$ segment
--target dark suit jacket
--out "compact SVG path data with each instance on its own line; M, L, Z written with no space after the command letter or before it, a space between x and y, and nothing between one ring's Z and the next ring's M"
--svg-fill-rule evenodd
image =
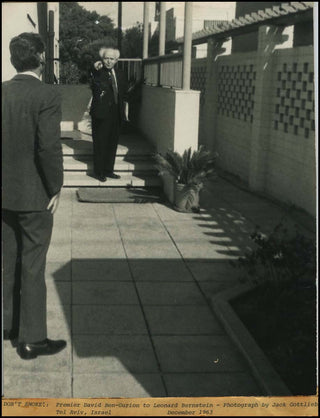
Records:
M45 210L52 196L59 192L63 184L63 161L60 134L61 108L61 98L54 86L44 84L33 76L18 74L12 80L2 83L2 195L2 208L19 211L38 211Z
M99 119L108 119L111 107L114 102L114 98L111 79L105 67L104 67L100 71L92 70L91 75L92 102L90 111L91 117ZM127 91L128 89L126 76L121 70L115 69L115 72L117 81L119 102L120 120L125 120L124 105L124 100L127 100Z

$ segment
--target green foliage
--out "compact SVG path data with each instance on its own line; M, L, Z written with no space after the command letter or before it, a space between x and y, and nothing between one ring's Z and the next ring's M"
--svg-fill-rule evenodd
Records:
M185 151L182 155L171 150L168 151L165 156L158 154L155 155L156 166L160 174L168 173L172 175L179 184L192 185L198 185L200 184L215 171L215 162L217 155L213 155L208 151L205 150L203 146L200 146L198 150L192 152L191 147Z
M60 80L61 84L78 84L81 77L81 73L79 69L75 63L68 61L69 62L61 63L60 66Z
M123 35L122 42L122 56L126 58L142 58L143 32L143 27L142 23L138 22L137 21L136 25L126 30Z
M83 63L83 50L94 41L98 41L104 38L116 39L116 33L112 20L107 16L101 16L95 12L91 12L86 10L76 2L60 2L60 32L59 36L60 42L60 62L63 64L69 63L66 67L72 67L71 63L75 64L82 71L86 71L86 63ZM70 77L67 76L63 79L68 83L79 82L81 75L81 71L77 80L74 77L74 71Z
M306 237L298 231L297 224L295 230L286 227L285 217L268 236L262 234L258 229L251 235L255 248L231 264L243 271L240 280L250 282L256 286L248 292L231 301L232 307L245 325L294 395L308 394L315 393L316 383L316 249L314 240Z
M286 228L281 223L277 225L269 236L265 236L257 230L250 236L255 244L256 248L251 251L246 253L244 257L239 258L237 263L232 263L235 267L239 267L244 270L244 275L241 280L250 280L255 284L268 282L278 287L282 283L290 282L297 284L314 282L316 273L315 250L315 245L313 240L307 238L296 230L294 235L290 234Z
M157 28L153 34L150 39L149 42L149 47L148 52L150 57L158 56L159 54L159 31ZM178 50L179 46L179 44L175 41L166 41L165 46L165 54L169 54L170 52L174 50Z

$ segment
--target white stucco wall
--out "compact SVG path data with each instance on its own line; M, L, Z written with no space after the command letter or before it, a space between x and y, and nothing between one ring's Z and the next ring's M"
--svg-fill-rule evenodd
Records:
M9 43L12 38L23 32L38 32L37 3L35 2L4 2L2 5L2 82L12 78L16 73L15 68L11 65L10 60ZM28 13L36 26L35 28L27 17Z
M2 82L12 78L16 73L15 68L11 65L10 60L9 44L12 38L24 32L31 32L38 33L39 29L38 23L37 2L3 2L2 5ZM54 69L55 74L58 80L59 78L59 61L57 60L59 57L59 2L48 2L48 12L50 10L54 11L54 30L55 34L54 41L54 56L55 60ZM36 25L35 28L28 18L28 14Z
M59 55L59 3L57 2L48 2L48 14L50 10L54 11L54 30L55 34L54 39L54 73L58 81L60 77Z
M144 85L142 93L142 103L140 115L139 127L141 131L156 147L159 152L164 153L169 149L182 153L186 148L198 149L199 103L200 92L191 90L186 91L182 90L176 90L168 88L154 87Z

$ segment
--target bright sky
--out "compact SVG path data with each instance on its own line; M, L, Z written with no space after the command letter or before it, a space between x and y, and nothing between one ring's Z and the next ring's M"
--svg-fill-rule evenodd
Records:
M196 20L204 19L213 20L223 20L221 19L229 20L233 19L235 15L235 6L236 2L193 2L193 18ZM143 2L122 2L122 24L123 28L127 28L136 24L136 22L143 22ZM114 22L117 26L117 18L118 2L110 2L79 2L80 5L90 11L95 11L101 15L108 15ZM184 2L166 2L166 10L175 7L179 16L183 17L184 11ZM153 20L154 16L155 2L150 2L150 20Z

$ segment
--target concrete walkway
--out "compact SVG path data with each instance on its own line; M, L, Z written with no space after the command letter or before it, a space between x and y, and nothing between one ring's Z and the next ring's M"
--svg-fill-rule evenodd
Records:
M20 360L10 342L4 342L4 397L147 397L180 396L220 396L263 395L243 359L210 308L209 301L213 294L238 284L236 272L228 262L240 255L251 245L249 235L257 224L267 231L277 224L283 215L283 211L272 203L248 193L220 178L208 185L201 198L203 208L199 214L185 214L176 212L164 204L94 204L77 202L75 189L64 189L59 209L56 215L51 247L49 251L46 276L48 295L48 338L65 338L68 343L67 348L56 356L39 358L29 361Z

